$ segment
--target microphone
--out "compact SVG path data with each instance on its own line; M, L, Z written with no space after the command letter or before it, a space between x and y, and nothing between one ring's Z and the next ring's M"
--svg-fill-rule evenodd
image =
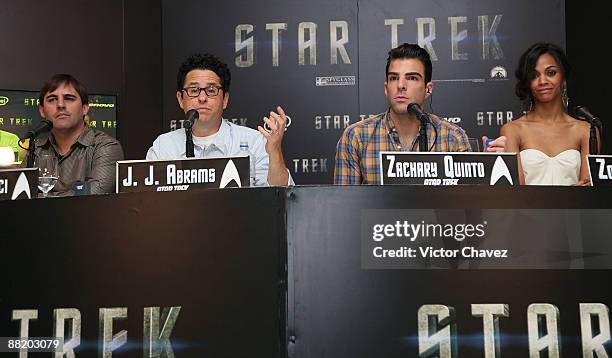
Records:
M53 126L52 122L46 119L42 119L38 126L28 132L25 137L21 138L20 141L25 141L26 139L30 139L38 137L40 134L48 132L53 128Z
M199 114L196 109L191 109L185 114L186 118L182 125L185 129L186 139L185 145L186 151L186 157L191 158L195 157L194 153L195 149L194 148L193 136L191 128L195 122L199 118Z
M574 109L575 114L579 117L584 119L591 124L589 138L589 154L599 154L599 147L597 139L596 129L594 128L599 128L601 133L602 122L599 119L591 113L586 107L582 106L576 106Z
M190 130L195 122L198 120L199 116L198 110L192 109L185 114L186 119L183 123L183 127L187 130Z
M35 148L34 139L43 133L49 132L53 127L52 122L48 120L43 118L38 126L28 132L25 137L19 139L18 145L23 148L20 144L26 140L29 140L28 148L27 149L28 153L26 163L27 167L30 168L34 167L34 161L35 155L34 150Z
M407 107L407 111L411 114L416 116L421 122L425 122L429 121L429 116L421 110L420 106L416 103L410 103Z
M421 124L419 130L418 141L419 147L419 151L424 152L428 152L427 143L428 145L426 129L427 124L430 120L429 116L421 110L420 106L416 103L410 103L407 107L408 112L416 116L420 120Z

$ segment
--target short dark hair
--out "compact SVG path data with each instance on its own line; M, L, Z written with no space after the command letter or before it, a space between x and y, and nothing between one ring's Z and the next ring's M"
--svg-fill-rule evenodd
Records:
M81 101L84 105L88 104L88 93L85 87L75 78L69 74L55 74L48 80L44 84L39 93L39 105L43 106L44 98L47 93L55 91L59 86L64 85L72 85L80 97Z
M515 74L517 81L515 88L515 92L518 98L524 102L525 108L529 108L533 98L530 88L531 81L535 78L535 67L540 56L544 54L549 54L554 58L561 69L565 81L570 77L571 68L564 52L559 46L551 43L545 43L539 42L529 47L521 56Z
M209 70L215 73L220 79L222 88L225 93L229 92L231 80L231 75L228 66L217 57L211 54L193 54L185 60L180 67L177 76L177 91L182 92L187 74L191 71L196 69L205 70Z
M397 47L392 49L388 52L388 56L386 66L385 78L387 78L391 61L397 59L417 59L421 61L424 66L425 72L425 83L430 83L432 76L432 64L430 56L428 52L417 44L413 44L403 43Z

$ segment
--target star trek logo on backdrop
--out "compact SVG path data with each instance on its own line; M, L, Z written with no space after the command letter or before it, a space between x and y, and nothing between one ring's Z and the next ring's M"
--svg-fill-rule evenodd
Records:
M0 96L0 106L4 106L4 105L8 104L9 100L9 98L5 96Z
M292 168L294 174L327 173L328 171L328 158L296 158L292 160L293 164Z
M476 117L476 124L479 126L501 126L512 121L514 117L513 111L509 110L504 111L481 111L477 112Z

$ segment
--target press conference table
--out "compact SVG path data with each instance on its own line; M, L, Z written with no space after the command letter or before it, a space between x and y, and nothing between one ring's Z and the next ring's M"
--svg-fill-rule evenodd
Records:
M80 314L80 344L74 349L78 357L96 357L109 331L101 319L104 308L125 308L125 315L113 318L110 333L127 330L127 342L112 353L117 357L143 356L143 344L153 332L161 334L169 311L163 308L175 307L176 320L166 327L175 357L416 357L419 353L417 322L419 307L429 304L452 306L460 356L483 356L482 321L471 314L471 303L503 303L509 306L509 316L501 319L501 351L504 356L528 356L526 317L530 303L553 303L560 311L560 328L564 337L562 349L566 356L581 355L579 304L589 302L612 303L610 276L612 242L608 230L612 193L610 189L537 187L496 188L471 186L451 187L383 186L307 186L297 187L225 189L159 193L153 192L0 202L0 212L4 218L0 262L0 337L19 337L21 320L12 320L14 310L37 309L37 318L29 320L29 336L53 337L57 309L76 308ZM364 260L370 227L364 223L395 215L418 215L429 212L457 223L456 213L476 222L489 215L515 218L502 225L488 223L492 236L503 236L503 242L528 254L507 267L469 262L426 263L423 267L369 267ZM541 240L512 234L532 228L561 227L565 229L537 235ZM529 251L553 248L546 260L530 260ZM161 318L151 318L149 307L160 307ZM540 216L552 222L520 221ZM571 225L553 219L565 217L577 221ZM160 323L157 332L146 325L152 321ZM579 248L568 236L580 237Z

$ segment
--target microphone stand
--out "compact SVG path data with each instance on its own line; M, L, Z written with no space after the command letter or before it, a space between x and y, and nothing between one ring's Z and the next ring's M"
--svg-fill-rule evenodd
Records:
M416 103L410 103L407 107L407 112L415 116L420 122L420 125L418 137L419 149L420 152L428 152L428 147L427 134L426 130L427 124L430 120L427 114L421 110L420 106Z
M602 135L602 124L599 118L591 114L586 107L582 106L576 106L574 110L575 114L580 118L585 120L590 123L589 144L589 153L593 155L600 153L599 152L596 128L600 130L600 139Z
M597 142L596 128L599 129L600 138L601 138L603 134L602 123L598 117L593 116L591 123L589 143L590 143L590 153L593 154L599 154L598 141Z
M427 152L428 150L427 146L428 146L427 136L426 129L427 124L427 120L426 116L421 116L419 119L421 123L419 131L419 151L422 152Z
M194 148L193 137L191 127L192 129L192 122L188 120L184 121L184 125L186 136L186 157L192 158L195 156L194 153Z
M26 166L28 168L32 168L34 167L35 157L36 156L35 151L35 143L34 138L30 138L28 144L28 150L27 148L28 153L27 157Z
M597 154L598 151L597 144L596 128L593 122L591 122L590 125L589 147L589 153L592 154Z

